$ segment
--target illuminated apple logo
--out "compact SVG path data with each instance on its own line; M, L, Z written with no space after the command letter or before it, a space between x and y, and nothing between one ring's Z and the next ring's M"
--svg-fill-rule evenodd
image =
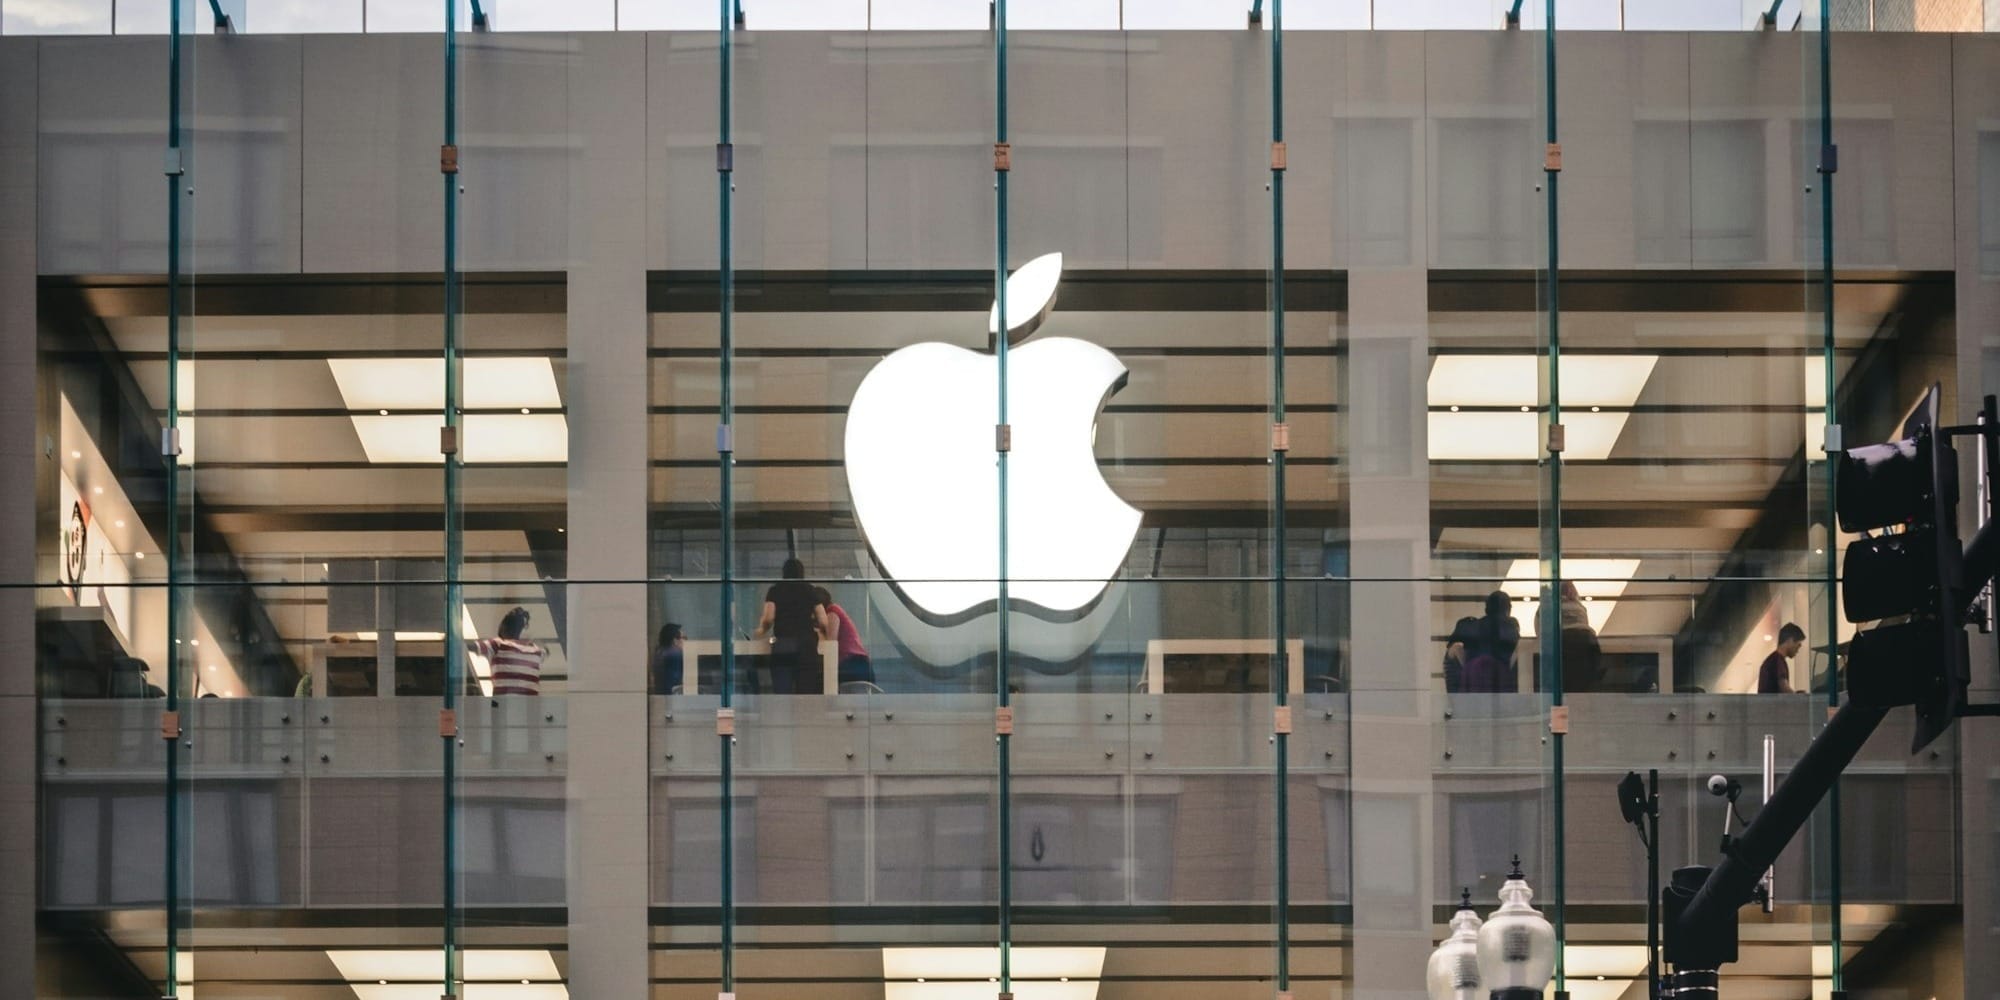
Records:
M884 572L913 605L935 617L950 618L989 610L998 600L997 358L993 355L934 341L898 349L870 370L852 398L845 431L845 469L858 523ZM1128 372L1114 355L1093 343L1060 337L1040 339L1009 351L1009 602L1063 614L1079 612L1098 597L1126 559L1141 516L1112 491L1097 466L1093 445L1097 413L1109 396L1124 386ZM1010 345L1032 334L1052 308L1062 268L1060 253L1033 259L1009 277L1006 288ZM997 304L988 331L997 338Z

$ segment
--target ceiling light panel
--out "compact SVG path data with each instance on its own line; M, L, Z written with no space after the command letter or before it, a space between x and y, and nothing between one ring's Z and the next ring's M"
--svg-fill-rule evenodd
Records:
M567 419L560 413L515 414L468 414L463 419L462 457L466 464L529 463L558 463L567 461ZM382 415L371 413L349 417L371 464L442 464L438 436L441 418L431 414L402 414Z
M443 410L445 365L441 358L342 358L327 361L347 409L359 411L396 410ZM540 357L481 357L462 360L463 383L461 405L468 409L555 409L563 405L550 358Z
M1592 630L1602 634L1617 603L1615 598L1620 597L1639 567L1639 559L1566 559L1562 562L1564 579L1576 587L1579 597L1584 598L1586 614ZM1516 559L1511 565L1500 589L1515 599L1514 616L1520 624L1524 637L1537 635L1541 582L1539 561L1529 559Z
M885 984L884 1000L993 1000L997 993L997 984L985 981L934 983L892 982ZM1099 983L1091 981L1051 982L1014 980L1011 984L1014 1000L1095 1000Z
M516 983L466 983L461 986L459 996L464 1000L568 1000L567 986L557 983ZM438 1000L440 989L438 982L425 983L357 983L349 985L358 1000Z
M892 980L943 979L981 980L999 976L999 949L990 947L940 947L936 948L883 948L883 978ZM1014 947L1012 951L1011 973L1018 979L1096 979L1101 975L1106 952L1104 947Z
M441 977L444 962L442 950L433 949L391 949L387 950L331 950L326 953L343 979L360 984L378 984L382 979L394 983L430 983L435 1000L435 980ZM549 951L540 950L474 949L461 952L461 975L467 981L498 981L502 985L520 985L519 980L555 980L561 977Z
M1543 357L1521 354L1497 355L1441 355L1435 358L1427 383L1427 398L1431 407L1466 406L1539 406L1543 401L1540 381L1547 367ZM1628 407L1635 405L1659 360L1657 355L1635 354L1631 355L1566 355L1559 362L1564 408L1593 406Z
M1539 460L1543 451L1541 414L1530 412L1455 412L1433 409L1427 414L1428 456L1433 461L1525 462ZM1609 458L1630 415L1625 411L1598 412L1566 412L1563 418L1566 438L1564 456L1567 461L1602 461Z

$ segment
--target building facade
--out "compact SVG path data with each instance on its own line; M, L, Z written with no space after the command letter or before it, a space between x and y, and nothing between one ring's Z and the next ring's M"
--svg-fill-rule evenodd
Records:
M14 996L865 998L1047 998L1412 997L1464 889L1484 915L1517 857L1560 938L1562 987L1579 999L1645 997L1647 850L1619 813L1618 780L1658 771L1662 868L1715 863L1728 809L1707 780L1738 778L1749 814L1844 702L1840 550L1827 448L1892 439L1928 387L1961 424L2000 380L2000 40L1964 25L1815 9L1723 30L1431 31L1298 29L1270 2L1237 27L899 30L725 29L511 32L504 4L485 31L261 35L189 10L183 35L0 36L0 620L33 647L0 671L4 774L0 984ZM1971 718L1915 755L1906 708L1892 713L1774 867L1772 906L1746 908L1728 997L1994 996L1996 728ZM1974 697L2000 689L1991 636L1972 635ZM1962 446L1967 532L1984 472Z

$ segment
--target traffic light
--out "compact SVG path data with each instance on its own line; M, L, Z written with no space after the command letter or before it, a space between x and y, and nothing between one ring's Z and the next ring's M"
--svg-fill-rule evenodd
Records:
M1846 450L1840 457L1836 481L1836 508L1841 531L1869 533L1848 545L1842 575L1842 612L1852 623L1883 622L1853 637L1845 664L1848 691L1855 704L1877 707L1914 705L1919 719L1911 752L1921 749L1947 729L1964 706L1969 677L1969 651L1963 624L1969 596L1964 578L1962 545L1957 528L1958 472L1956 451L1940 421L1940 389L1934 384L1905 423L1901 440Z

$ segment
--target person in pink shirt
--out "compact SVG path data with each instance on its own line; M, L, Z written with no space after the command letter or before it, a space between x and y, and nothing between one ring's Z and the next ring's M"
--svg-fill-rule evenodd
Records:
M831 594L823 587L815 587L814 597L824 609L828 627L825 637L836 642L837 649L838 683L843 684L862 682L875 683L875 677L871 660L862 642L860 634L852 619L842 607L833 601Z

